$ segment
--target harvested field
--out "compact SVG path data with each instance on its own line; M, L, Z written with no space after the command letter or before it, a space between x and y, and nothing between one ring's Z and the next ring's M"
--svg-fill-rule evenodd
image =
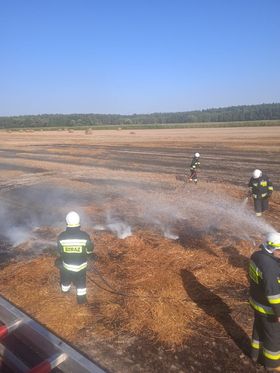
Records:
M248 258L261 242L266 232L275 229L280 231L280 149L279 145L280 127L236 128L113 131L1 132L0 153L0 203L1 225L0 234L1 294L55 333L75 346L110 372L265 372L261 366L255 366L247 356L253 316L247 302L248 292L247 270ZM54 266L56 237L64 228L65 214L74 209L82 216L82 228L90 234L95 244L96 262L90 262L88 276L88 306L77 306L74 289L66 296L60 293L58 269ZM246 186L254 168L260 168L271 177L275 187L268 212L261 218L255 218L251 201L245 204ZM195 151L201 153L201 168L197 185L184 181L184 173Z

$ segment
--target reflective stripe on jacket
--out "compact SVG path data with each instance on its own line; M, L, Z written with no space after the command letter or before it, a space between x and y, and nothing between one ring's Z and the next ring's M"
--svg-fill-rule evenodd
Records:
M58 240L58 250L60 255L62 259L62 264L65 269L70 271L77 272L81 271L87 267L87 258L89 254L93 254L93 244L91 240L89 235L85 232L81 231L79 227L67 227L67 229L59 235Z
M263 174L262 176L256 179L252 177L251 178L248 184L248 187L251 188L251 193L252 191L253 198L266 198L270 196L273 191L273 185L269 178L265 175Z
M195 169L199 167L200 165L200 163L199 158L193 157L190 168L193 169Z
M75 272L79 272L81 270L86 268L87 266L87 262L83 263L80 265L74 265L68 264L64 262L63 263L63 267L68 270L71 271Z
M249 300L250 304L254 310L263 315L275 315L280 318L280 285L279 281L280 277L280 261L263 248L259 251L256 251L251 257L249 267L250 291L250 296Z

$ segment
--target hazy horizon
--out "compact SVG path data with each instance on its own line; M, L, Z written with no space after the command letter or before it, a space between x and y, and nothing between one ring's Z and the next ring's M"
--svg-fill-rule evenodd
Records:
M119 113L89 113L91 112L85 113L72 112L66 113L49 113L29 114L7 115L0 115L0 117L5 117L36 116L42 116L46 115L50 116L55 115L116 115L125 116L142 115L146 115L161 114L159 113L165 114L169 114L176 113L178 112L168 112L162 111L162 112L140 113L123 114ZM267 105L280 104L280 102L274 102L270 103L265 103L248 105L246 104L237 105L233 105L221 107L201 108L202 109L190 110L182 111L182 113L185 112L202 111L213 110L225 109L235 107L241 107L246 106L246 107L262 105Z

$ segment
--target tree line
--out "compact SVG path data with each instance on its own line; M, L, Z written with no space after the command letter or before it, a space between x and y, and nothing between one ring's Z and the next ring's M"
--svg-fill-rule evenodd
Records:
M52 127L90 127L104 125L131 125L166 124L224 122L268 120L275 120L280 119L280 103L274 103L270 104L248 105L227 107L225 108L216 108L201 110L181 112L124 115L114 114L53 114L31 115L0 117L0 128L19 128Z

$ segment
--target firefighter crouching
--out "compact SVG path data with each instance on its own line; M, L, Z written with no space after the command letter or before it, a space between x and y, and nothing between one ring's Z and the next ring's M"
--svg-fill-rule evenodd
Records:
M253 253L250 259L249 271L250 287L250 295L249 302L254 311L254 321L251 347L251 354L252 358L255 362L259 362L265 366L267 370L280 371L280 233L269 233L266 238L266 242L260 246L260 250Z
M249 190L249 195L252 195L254 203L254 209L257 216L261 216L263 211L268 210L269 201L271 195L273 191L273 184L267 176L263 174L261 170L257 169L253 171L253 174L248 184Z
M80 304L86 303L87 299L86 295L87 291L86 284L86 275L88 255L93 256L93 244L88 234L80 229L80 217L76 212L72 211L66 215L66 230L59 235L57 240L58 250L60 257L60 277L61 289L63 293L67 293L70 289L72 282L76 288L77 302Z
M198 180L197 171L200 165L200 159L199 161L200 155L198 152L196 152L193 157L191 162L190 169L190 176L189 181L197 183Z

